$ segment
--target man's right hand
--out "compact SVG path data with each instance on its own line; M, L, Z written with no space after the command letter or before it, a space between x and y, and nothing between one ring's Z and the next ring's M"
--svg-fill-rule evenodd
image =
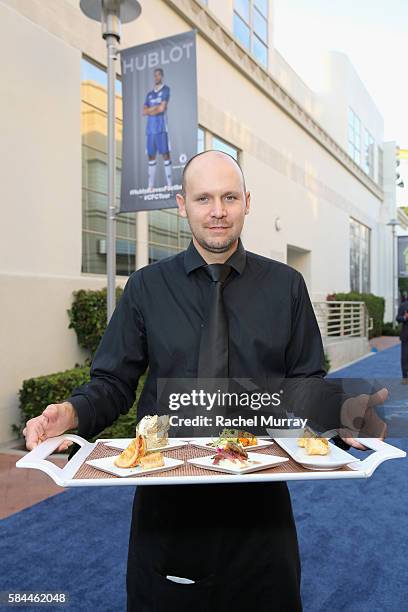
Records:
M51 404L46 407L42 414L27 421L26 425L22 433L26 439L26 448L30 450L34 449L37 445L48 438L59 436L69 430L77 428L78 424L78 419L76 411L70 402L65 402L57 404ZM67 449L73 443L66 439L55 451L61 452Z

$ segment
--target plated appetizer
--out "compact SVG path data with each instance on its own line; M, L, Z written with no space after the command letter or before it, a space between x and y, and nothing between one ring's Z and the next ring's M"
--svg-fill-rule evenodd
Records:
M170 427L169 415L158 416L157 414L152 416L148 415L142 418L136 427L136 436L143 435L145 438L147 446L147 450L149 450L161 447L167 446L168 442L168 434Z
M248 467L259 462L249 460L247 451L243 448L241 444L229 439L223 447L218 447L216 455L212 456L213 462L212 460L213 465L218 465L222 467L237 467L241 468Z
M298 446L304 448L308 455L327 455L330 451L328 440L325 438L318 437L313 431L306 427L304 430L304 435L298 439Z
M146 440L145 436L139 434L118 457L114 460L114 466L121 468L132 468L139 465L143 469L149 469L157 467L164 466L164 459L161 452L154 452L148 453Z
M153 452L140 458L140 466L144 469L149 469L159 467L161 467L165 465L163 454L160 452Z
M214 440L208 443L207 442L207 446L218 448L222 448L226 446L229 442L233 442L239 444L243 447L255 446L257 443L257 437L251 433L239 430L233 429L224 429L217 440Z

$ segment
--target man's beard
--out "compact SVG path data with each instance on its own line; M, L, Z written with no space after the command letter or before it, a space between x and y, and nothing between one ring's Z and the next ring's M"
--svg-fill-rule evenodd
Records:
M203 239L198 237L199 236L193 235L202 248L209 252L214 253L223 253L228 251L233 243L236 241L238 237L232 237L223 244L216 246L207 242Z

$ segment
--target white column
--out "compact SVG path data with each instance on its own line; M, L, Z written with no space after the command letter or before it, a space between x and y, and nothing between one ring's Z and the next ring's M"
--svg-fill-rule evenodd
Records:
M149 264L148 245L148 211L141 211L136 213L136 269L139 269Z

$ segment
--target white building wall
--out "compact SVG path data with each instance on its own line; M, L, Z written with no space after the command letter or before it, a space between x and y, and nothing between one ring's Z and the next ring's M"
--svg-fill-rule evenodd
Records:
M225 27L232 31L233 25L233 14L234 0L224 0L221 2L218 0L208 0L207 5L208 9L213 12L217 19L223 23Z
M321 55L321 68L322 72L321 89L316 92L319 103L316 109L316 117L346 151L348 150L348 110L350 106L362 123L361 148L363 152L364 138L364 128L367 128L373 137L377 145L383 143L383 119L374 102L349 59L344 53L332 51Z

